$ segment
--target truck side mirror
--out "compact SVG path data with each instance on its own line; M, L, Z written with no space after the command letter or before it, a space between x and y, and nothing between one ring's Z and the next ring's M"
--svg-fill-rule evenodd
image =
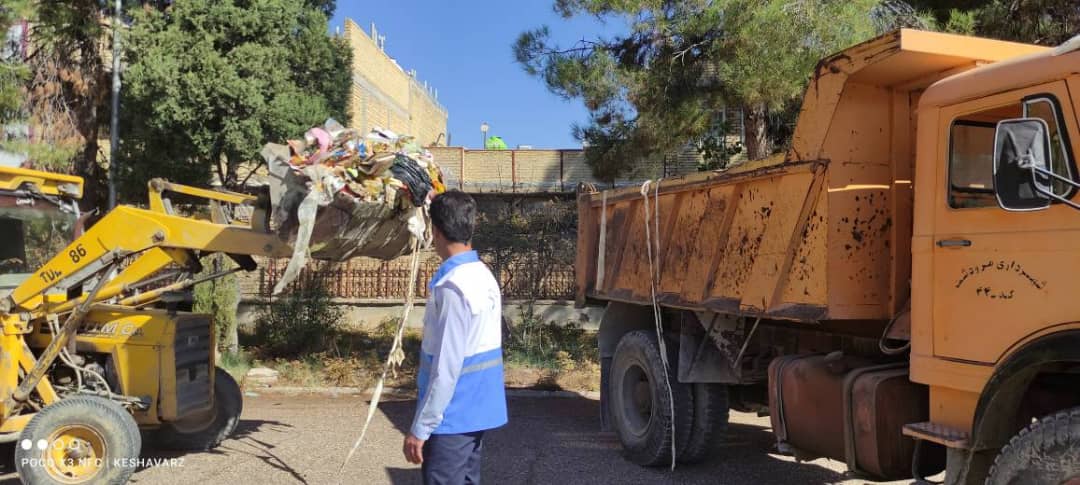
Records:
M1049 129L1045 121L1038 118L1007 119L999 122L996 126L994 160L994 189L999 206L1007 211L1032 211L1045 209L1050 205L1052 198L1056 198L1052 192L1051 179L1054 175L1050 167L1051 159Z

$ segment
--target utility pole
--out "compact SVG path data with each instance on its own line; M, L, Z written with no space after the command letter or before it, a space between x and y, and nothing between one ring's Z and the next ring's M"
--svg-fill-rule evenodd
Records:
M115 0L114 6L113 27L112 92L111 105L112 103L110 130L110 155L108 175L108 209L113 209L116 205L117 154L119 147L118 122L121 82L120 78L121 54L120 43L121 11L121 0Z

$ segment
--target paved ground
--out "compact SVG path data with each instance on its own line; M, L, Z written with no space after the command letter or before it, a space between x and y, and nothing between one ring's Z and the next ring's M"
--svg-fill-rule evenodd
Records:
M236 436L212 452L183 455L169 455L150 452L150 458L183 458L174 466L157 466L141 469L131 481L138 484L338 484L419 484L418 467L408 464L400 453L402 432L410 423L414 404L411 400L382 403L367 440L342 477L337 474L342 460L358 433L367 402L358 397L293 396L262 394L246 398L245 411ZM709 464L681 467L674 472L637 467L622 458L615 435L598 432L599 401L583 398L511 398L510 405L511 424L490 434L485 444L484 480L490 484L554 484L563 485L604 483L637 484L677 483L682 484L804 484L865 483L861 480L845 479L841 463L823 459L797 465L791 458L770 453L773 441L767 419L735 412L724 455ZM0 467L0 484L17 483L10 462ZM11 447L0 449L4 457L11 457Z

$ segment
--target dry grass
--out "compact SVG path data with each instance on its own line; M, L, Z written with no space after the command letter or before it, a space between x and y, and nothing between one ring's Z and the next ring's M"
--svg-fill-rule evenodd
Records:
M310 362L302 361L280 360L266 363L266 366L274 369L279 372L279 377L278 384L284 386L315 387L321 385L321 379L318 372L314 369Z
M590 391L599 391L600 381L600 369L599 364L587 362L576 365L569 369L555 369L544 367L537 367L524 364L508 363L505 369L505 381L507 388L522 388L548 390Z
M571 370L564 371L558 374L555 379L555 383L560 389L578 391L587 391L598 392L600 389L600 367L598 363L592 362L587 362Z
M366 389L374 385L381 372L383 361L351 357L347 358L319 355L300 360L277 360L258 364L272 368L280 372L278 385L302 387L354 387ZM555 368L510 362L505 366L505 380L507 387L551 390L598 391L600 379L599 365L594 362L582 362L564 361L565 365L561 368ZM415 384L416 362L407 358L406 363L399 369L396 376L388 375L386 386L398 388L413 388Z
M235 367L267 366L280 372L278 386L317 387L354 387L366 389L374 385L380 374L396 330L396 321L389 320L381 322L369 331L342 332L335 337L329 350L295 359L267 358L261 361L238 363ZM588 347L595 345L595 337L572 327L565 330L546 326L534 328L537 336L543 335L542 346L511 344L506 353L506 383L508 387L556 390L595 391L599 388L599 367ZM404 362L397 372L387 375L386 387L414 388L418 363L421 335L418 331L407 329L403 339Z
M372 354L364 354L360 356L341 357L321 354L309 356L300 360L288 360L280 359L260 364L279 371L279 385L284 386L311 387L352 387L365 389L374 385L381 372L384 361L374 359ZM392 387L413 387L415 379L415 363L406 362L396 375L388 375L386 385Z

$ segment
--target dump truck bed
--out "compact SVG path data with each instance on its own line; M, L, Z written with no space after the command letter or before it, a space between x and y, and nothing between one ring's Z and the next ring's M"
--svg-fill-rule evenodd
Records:
M741 173L705 174L661 182L658 198L653 185L649 193L650 212L659 204L659 242L654 220L650 220L650 231L660 249L653 262L659 270L658 301L667 306L711 310L727 313L761 313L767 307L773 317L812 321L827 317L828 295L826 291L827 243L826 203L822 199L827 163L820 161L782 163ZM589 279L583 283L589 297L639 303L652 302L644 217L644 199L637 187L604 194L583 194L579 200L579 257L585 256ZM882 229L888 230L887 216L881 216L874 234L863 235L863 245L872 247ZM865 288L867 300L877 296L872 288Z
M832 320L888 321L908 301L911 268L912 194L916 108L922 91L936 81L983 64L1040 50L1036 46L904 29L851 48L821 61L811 78L788 153L723 172L710 172L661 181L658 197L650 187L650 205L654 196L659 208L659 239L655 261L659 276L656 297L663 306L805 322ZM638 187L603 192L585 191L579 194L577 281L579 303L589 299L651 304L652 297L645 229L644 199Z

